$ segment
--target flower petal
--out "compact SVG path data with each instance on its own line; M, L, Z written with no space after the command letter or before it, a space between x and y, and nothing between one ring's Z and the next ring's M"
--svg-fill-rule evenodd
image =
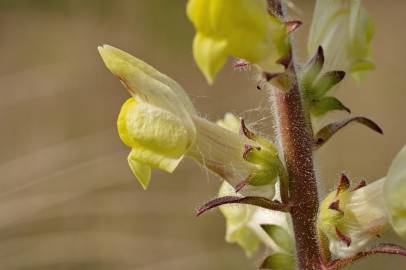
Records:
M224 117L224 119L220 119L215 123L218 125L231 131L235 133L237 133L240 131L241 125L241 121L238 117L231 113L226 113Z
M192 144L194 140L188 132L187 127L180 119L170 112L141 101L136 101L133 97L125 102L119 115L117 123L120 136L125 144L133 148L141 146L160 153L177 158L183 155Z
M173 80L139 59L123 51L108 45L98 48L101 55L108 69L120 79L133 96L138 96L145 101L158 107L168 110L190 125L191 132L194 132L190 116L197 114L192 103L181 86Z
M193 50L196 63L211 84L216 75L224 64L228 56L232 56L246 60L252 63L268 66L275 66L274 62L287 52L287 31L285 25L277 18L270 15L267 9L267 0L189 0L187 8L187 15L194 25L197 33L194 40Z
M288 222L288 214L248 205L235 204L221 205L219 208L226 220L226 241L230 243L237 243L243 248L248 256L253 255L261 242L266 246L274 251L289 252L282 247L278 245L278 242L271 238L269 234L263 229L262 225L277 225L287 231L287 234L291 235L292 230ZM236 195L235 190L230 184L224 181L219 191L219 196Z
M129 165L134 174L145 189L148 185L150 180L151 168L157 168L171 173L176 168L186 152L192 145L195 137L191 137L184 123L175 115L170 112L133 98L129 98L123 105L118 118L117 124L120 137L125 144L133 148L128 158Z
M359 80L366 71L373 69L373 65L370 59L371 50L370 45L373 36L374 28L372 20L365 8L361 4L362 0L317 0L310 32L308 43L309 54L313 55L320 45L323 47L326 57L325 66L325 71L338 70L342 70L350 72L356 80ZM360 63L370 63L367 65Z
M183 157L183 156L178 157L174 157L168 156L163 154L141 146L132 149L130 155L132 159L145 164L154 168L160 169L169 173L173 172L179 164Z
M128 157L128 163L131 170L141 185L144 189L144 190L148 188L150 182L151 176L151 168L150 166L140 162L133 158L133 152L130 152L129 156Z
M203 73L209 83L212 84L215 77L225 63L228 56L226 52L227 42L224 40L217 40L204 35L198 32L195 37L193 43L193 52L195 60L198 66Z
M384 195L385 203L389 213L390 217L390 221L393 228L398 235L405 239L406 239L406 171L406 146L404 146L394 159L390 168L387 175L384 188Z

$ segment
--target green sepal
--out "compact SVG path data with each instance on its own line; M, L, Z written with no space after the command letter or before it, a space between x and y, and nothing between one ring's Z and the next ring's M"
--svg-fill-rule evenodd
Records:
M280 172L281 168L281 163L278 156L277 152L271 151L265 148L246 146L247 148L243 155L244 159L249 162L256 165L256 169L252 171L247 180L248 184L254 186L261 186L270 184L274 182L278 176Z
M312 97L318 99L324 97L329 90L343 80L345 76L345 72L343 71L331 71L323 74L315 83L311 88L311 93Z
M275 182L276 178L278 175L278 170L273 167L269 167L269 169L265 168L257 170L254 170L250 175L248 179L248 184L252 186L262 186L270 184L274 182Z
M294 243L291 235L282 227L277 225L271 224L265 224L261 225L262 229L267 233L278 246L286 251L291 254L293 254L294 250Z
M295 258L291 255L283 253L274 253L265 259L265 260L260 267L260 269L282 270L295 270L296 263L295 262Z
M267 150L266 148L256 147L250 147L244 154L244 159L249 162L252 163L259 165L266 166L273 166L274 164L274 160L278 158L277 152Z
M147 189L151 180L151 166L148 165L138 161L132 158L132 152L131 152L128 157L128 163L130 168L132 172L139 182L145 191Z
M318 100L312 100L310 107L311 112L314 116L318 117L322 116L331 111L337 110L342 111L346 111L349 113L351 112L349 108L344 105L341 101L334 97L328 96Z
M320 45L316 53L306 66L302 76L301 81L302 84L305 89L309 89L311 87L313 83L319 75L323 67L325 61L323 48Z

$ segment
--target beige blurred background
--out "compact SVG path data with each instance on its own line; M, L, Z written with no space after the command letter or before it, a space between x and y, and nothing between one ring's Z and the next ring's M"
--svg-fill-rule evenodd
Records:
M224 219L216 210L197 219L194 215L196 207L215 196L220 182L203 171L191 161L186 161L171 175L155 171L150 189L144 192L129 171L125 160L129 150L121 144L115 130L115 120L120 107L128 95L121 85L104 67L96 50L97 45L107 43L131 52L179 81L188 92L202 115L214 120L231 111L245 117L260 131L272 131L272 122L265 92L257 91L251 74L234 71L228 66L220 75L214 86L209 87L195 66L191 52L192 28L185 15L185 0L0 0L0 150L0 270L64 270L191 269L195 270L254 269L259 259L248 260L238 247L224 242ZM354 125L339 134L321 150L317 158L324 192L336 181L340 172L345 171L355 180L362 179L373 181L384 175L397 150L406 143L405 71L406 41L404 17L405 1L388 1L365 1L376 22L376 37L373 46L377 70L370 74L360 87L347 82L336 92L356 115L369 116L381 124L386 136L379 136L362 127ZM406 269L406 259L387 256L379 256L356 265L350 269ZM297 1L305 26L296 36L302 47L299 53L305 55L304 38L308 27L313 1ZM330 119L344 117L344 114L334 114ZM398 241L389 232L389 240Z

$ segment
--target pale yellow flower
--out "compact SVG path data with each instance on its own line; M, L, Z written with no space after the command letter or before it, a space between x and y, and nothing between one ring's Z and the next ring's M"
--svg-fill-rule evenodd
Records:
M348 187L339 189L330 193L322 202L318 222L318 228L328 237L330 244L330 251L335 255L339 257L346 257L353 255L359 251L375 237L385 231L390 225L399 236L406 240L406 145L393 160L386 176L364 187L352 191ZM347 240L351 240L350 244Z
M235 186L243 180L252 175L258 175L264 168L268 172L277 172L278 168L266 167L262 164L246 161L243 156L247 145L257 146L261 144L243 135L213 123L197 115L192 103L180 85L144 62L125 52L110 46L99 47L100 54L110 71L117 76L132 95L122 106L117 122L118 130L120 137L125 144L132 148L128 160L129 166L143 187L147 188L150 181L152 168L157 168L171 173L184 157L190 157ZM262 194L272 198L274 191L274 186L277 175L266 174L261 177L259 182L251 183L241 192L245 194ZM268 143L266 150L273 144Z
M371 52L370 44L374 33L374 28L372 20L367 11L361 4L361 0L317 0L308 41L308 50L310 55L314 55L320 45L323 47L325 54L325 71L338 70L342 70L352 74L356 79L360 79L365 72L375 68L370 56Z
M229 204L220 206L220 209L226 220L226 241L230 243L235 243L240 245L244 250L248 256L252 256L258 249L261 243L266 247L270 249L274 252L280 252L288 254L292 253L293 243L293 233L292 228L289 222L289 217L287 213L269 210L255 206L239 204ZM285 237L278 239L274 239L263 229L263 225L268 225L277 226L283 233ZM236 195L233 187L226 182L223 182L219 192L219 197L232 195Z
M196 63L205 76L208 82L212 83L216 75L225 63L228 56L232 56L244 59L252 63L261 63L268 67L276 67L275 62L282 56L286 54L288 47L286 26L278 19L270 15L267 9L267 0L189 0L187 7L187 14L189 18L193 23L197 31L193 44L193 52Z
M379 180L373 183L355 190L350 190L348 185L346 188L341 187L336 191L331 192L322 202L318 222L318 229L327 236L331 253L337 257L347 257L353 255L362 250L371 240L375 238L386 229L388 223L388 219L382 196L384 180Z
M406 147L405 145L398 154L392 163L387 175L384 187L384 192L385 204L387 209L389 213L390 220L392 227L398 235L404 239L406 239Z

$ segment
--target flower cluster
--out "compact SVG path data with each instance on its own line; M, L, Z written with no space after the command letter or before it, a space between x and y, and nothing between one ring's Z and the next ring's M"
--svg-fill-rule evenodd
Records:
M295 207L289 185L289 175L277 146L270 140L250 129L243 120L229 113L215 123L201 117L194 107L185 90L178 83L141 60L119 49L106 45L99 47L100 54L108 69L120 80L131 96L122 106L116 123L121 141L131 149L128 159L129 167L144 189L149 186L153 167L172 174L184 157L192 159L224 180L219 192L223 203L217 205L225 217L227 226L226 241L239 244L249 256L253 255L261 243L273 251L263 264L263 268L293 270L296 265L294 235L291 216L287 213ZM340 100L328 94L349 74L359 81L366 72L375 67L371 59L370 44L373 34L372 20L359 0L317 0L308 43L310 59L306 65L298 65L294 61L290 35L293 25L301 24L285 21L281 15L283 9L272 6L280 1L255 0L188 0L187 15L196 30L193 45L193 54L197 65L209 83L213 81L230 56L240 59L243 63L256 65L266 83L270 82L278 93L287 93L282 99L293 98L288 94L294 87L298 92L297 108L303 105L304 130L313 136L312 121L334 110L350 111ZM406 238L406 146L394 160L386 176L368 185L363 181L351 189L350 180L343 174L337 189L326 196L320 206L317 222L317 229L321 240L327 240L327 249L322 251L337 260L356 256L376 237L392 227L399 236ZM343 121L332 123L319 130L308 150L314 146L315 150L333 136L335 132L352 122L358 122L382 133L378 125L363 117L354 117ZM262 203L231 204L246 198L258 200ZM283 212L274 211L271 205L283 206ZM331 258L320 258L327 267ZM288 168L295 165L287 160ZM289 121L297 116L287 115Z

